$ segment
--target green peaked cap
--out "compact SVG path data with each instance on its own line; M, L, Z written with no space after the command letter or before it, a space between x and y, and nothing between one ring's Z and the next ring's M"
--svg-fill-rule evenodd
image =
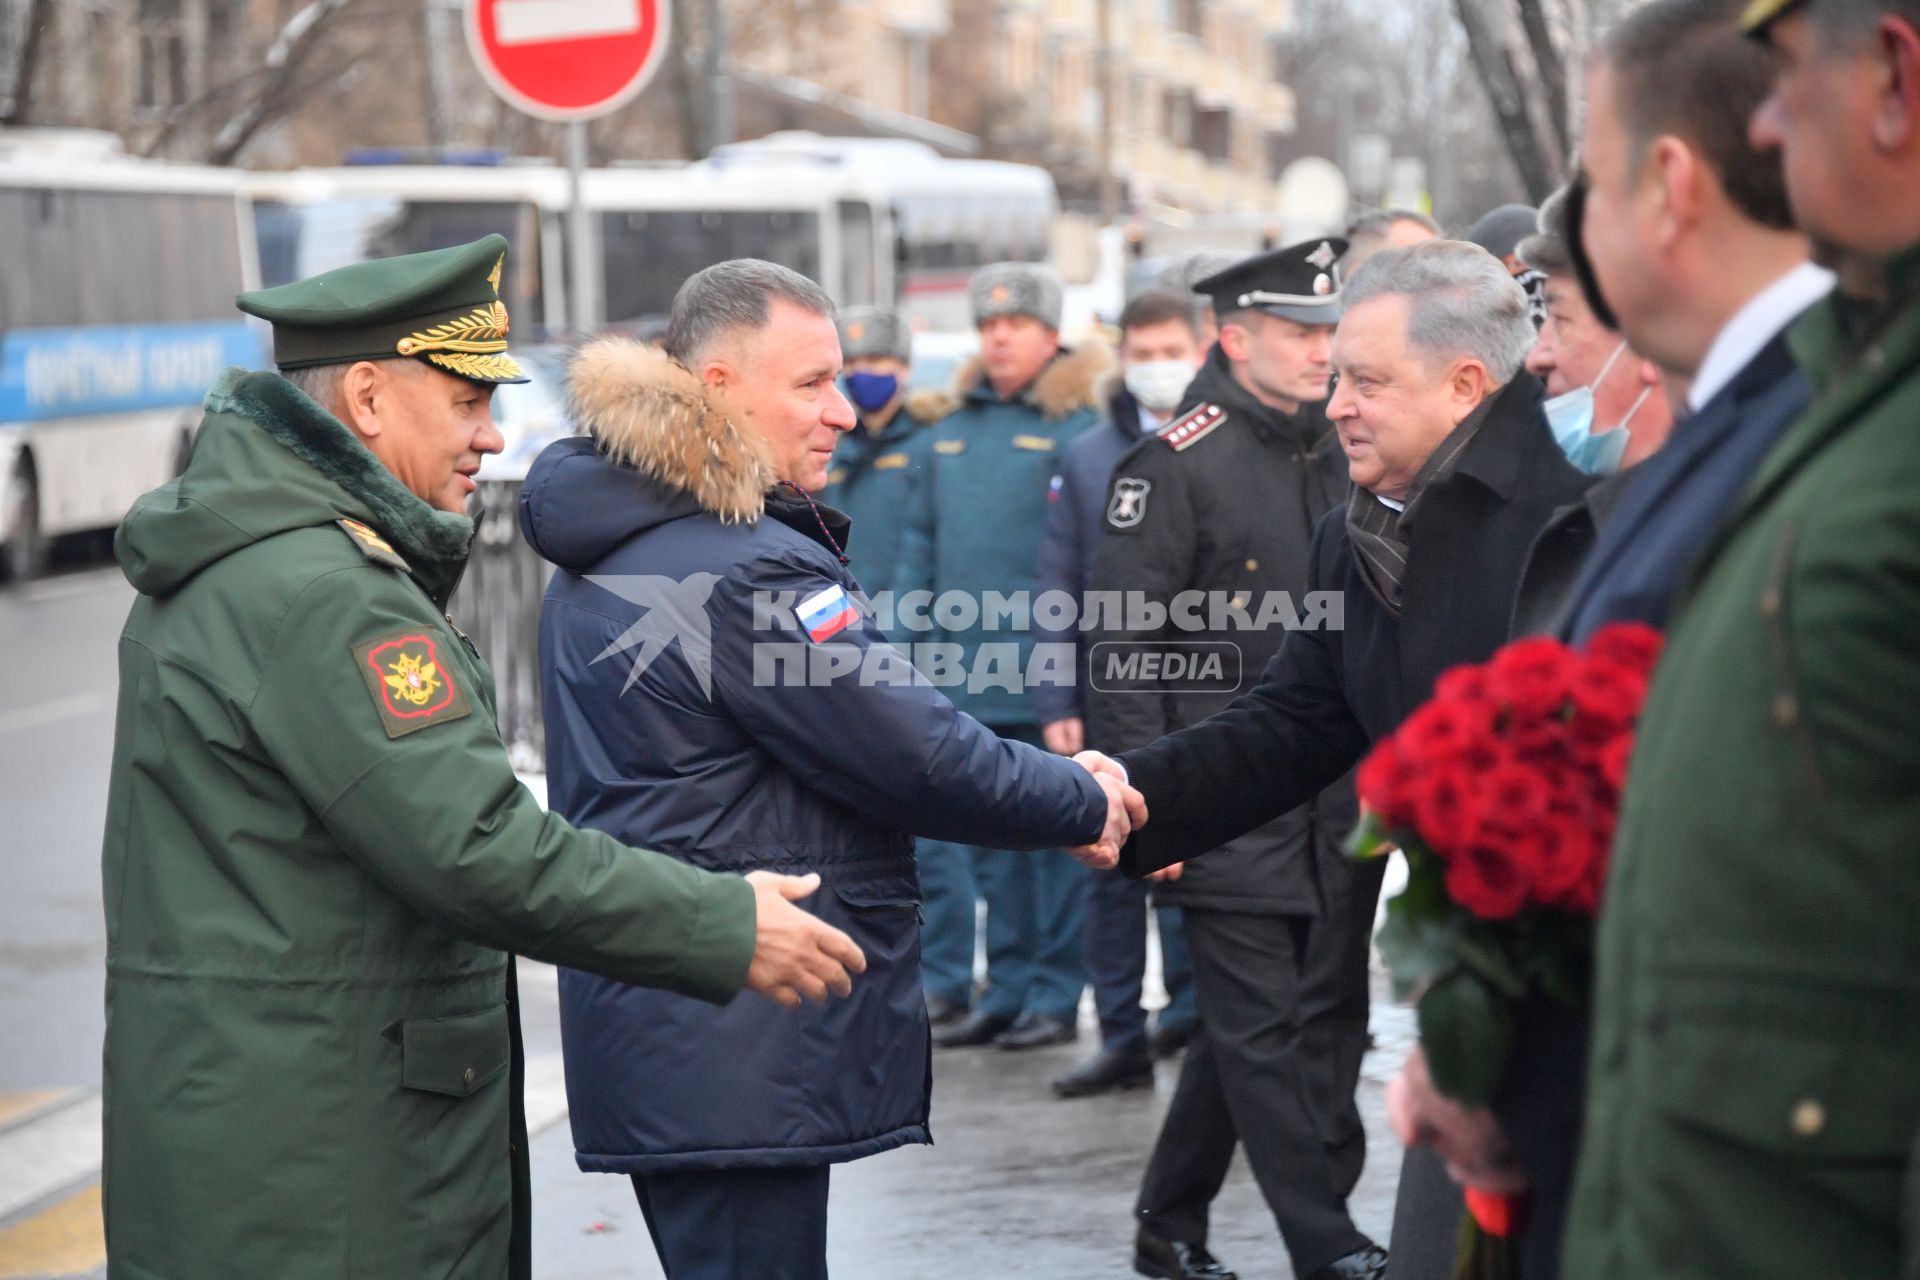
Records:
M485 383L522 382L529 380L507 352L508 314L498 294L509 243L496 233L469 244L345 266L299 282L240 294L235 303L243 311L272 323L275 364L282 370L358 361L415 357L458 376Z

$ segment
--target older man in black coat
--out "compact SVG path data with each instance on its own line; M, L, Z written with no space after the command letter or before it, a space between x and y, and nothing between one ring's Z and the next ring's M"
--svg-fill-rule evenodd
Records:
M1521 367L1534 338L1524 295L1496 259L1474 245L1432 241L1375 255L1346 287L1345 313L1332 347L1337 384L1326 411L1337 429L1354 486L1346 507L1329 513L1316 528L1308 590L1342 592L1344 626L1290 632L1255 688L1204 722L1113 759L1087 759L1095 767L1123 772L1145 796L1154 820L1125 847L1121 864L1130 874L1144 875L1215 848L1309 800L1359 761L1369 746L1427 699L1438 675L1451 666L1485 660L1506 638L1511 601L1531 540L1555 509L1578 498L1590 481L1565 460L1541 415L1541 386ZM1430 1153L1409 1152L1396 1219L1394 1274L1427 1274L1406 1262L1445 1255L1459 1203ZM1379 1250L1362 1250L1329 1263L1306 1280L1375 1280L1387 1270Z

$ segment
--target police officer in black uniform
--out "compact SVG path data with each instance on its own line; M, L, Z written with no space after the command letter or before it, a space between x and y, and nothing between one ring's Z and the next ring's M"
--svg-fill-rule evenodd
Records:
M1339 849L1356 816L1350 781L1342 781L1311 803L1237 839L1160 883L1156 894L1180 906L1188 923L1200 1019L1137 1202L1136 1268L1148 1276L1215 1280L1232 1275L1205 1251L1208 1209L1240 1141L1293 1259L1294 1273L1308 1280L1359 1280L1377 1275L1386 1255L1356 1230L1344 1206L1364 1159L1364 1135L1353 1097L1367 1033L1367 946L1381 868L1349 862ZM1286 632L1315 603L1304 598L1313 528L1323 514L1344 505L1348 488L1346 460L1321 408L1329 392L1331 334L1341 312L1336 264L1346 243L1328 238L1253 257L1196 283L1220 316L1220 335L1173 422L1129 451L1114 471L1092 588L1170 606L1184 592L1206 593L1161 625L1106 631L1094 653L1088 704L1094 734L1107 750L1124 751L1206 718L1254 683Z

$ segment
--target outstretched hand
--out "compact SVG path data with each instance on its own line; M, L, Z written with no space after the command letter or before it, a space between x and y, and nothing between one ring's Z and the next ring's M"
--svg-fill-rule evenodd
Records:
M1088 769L1109 799L1107 821L1097 842L1069 850L1082 864L1097 870L1109 870L1117 865L1121 848L1134 830L1144 825L1149 817L1144 795L1126 782L1124 771L1116 762L1098 752L1086 751L1074 756L1075 761Z
M866 970L866 959L857 945L844 933L791 904L818 891L821 882L818 873L799 877L757 870L744 877L753 888L756 902L756 945L746 981L746 987L788 1008L798 1007L803 999L823 1004L830 994L845 997L851 993L851 975Z

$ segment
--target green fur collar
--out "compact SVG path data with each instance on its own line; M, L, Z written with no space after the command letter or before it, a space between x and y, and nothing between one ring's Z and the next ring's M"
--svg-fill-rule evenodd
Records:
M209 413L234 413L258 424L274 439L366 507L371 523L392 542L403 556L420 567L456 566L466 559L474 534L474 521L463 515L437 510L405 488L344 424L289 382L275 373L229 369L223 373L205 399Z

